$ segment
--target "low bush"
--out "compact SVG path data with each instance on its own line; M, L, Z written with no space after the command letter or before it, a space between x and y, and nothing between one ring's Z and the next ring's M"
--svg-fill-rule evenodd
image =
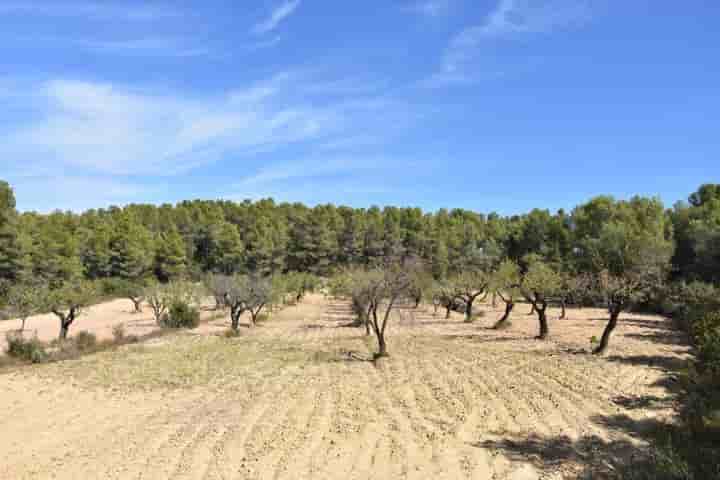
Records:
M175 329L186 328L190 329L195 328L199 325L200 317L199 311L186 303L180 302L176 302L170 307L168 312L162 316L160 321L161 327Z
M49 357L44 345L35 335L32 339L27 339L20 333L11 332L6 335L7 348L6 352L8 356L35 363L41 363L47 361Z
M117 344L124 341L126 336L124 324L118 324L113 327L112 332L114 340Z
M78 350L83 351L91 350L97 346L97 339L96 335L90 332L86 331L80 331L74 338L74 343Z
M235 330L231 328L228 328L228 329L224 331L223 336L226 338L235 338L241 336L241 334L239 330Z

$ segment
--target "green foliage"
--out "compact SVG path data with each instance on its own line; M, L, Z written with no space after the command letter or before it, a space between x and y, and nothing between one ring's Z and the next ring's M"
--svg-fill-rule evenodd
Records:
M173 227L168 231L160 234L156 241L155 262L155 273L158 279L162 282L166 282L180 279L187 272L187 254L185 244L182 237L177 229Z
M177 301L170 305L168 312L161 317L160 325L162 328L179 329L183 328L192 329L198 327L200 320L200 314L198 310L184 302Z
M511 301L520 294L520 288L521 278L520 268L518 264L510 260L504 260L491 275L490 280L490 290L501 295L503 299Z
M548 299L560 293L563 283L561 275L548 264L541 261L533 261L529 266L526 272L522 277L520 287L526 297L534 300L540 298Z
M25 329L25 323L28 317L42 312L43 300L41 296L41 286L29 284L15 284L10 287L5 296L9 314L14 317L21 319L22 322L21 331Z
M23 253L20 238L21 233L16 210L14 192L6 182L0 181L0 279L14 280L22 274L23 266Z
M21 333L13 332L6 333L6 341L7 345L6 352L8 356L16 358L33 363L42 363L48 360L49 356L45 349L44 344L35 336L27 340Z
M116 222L109 241L109 267L111 276L126 279L136 279L144 276L151 270L153 259L153 243L151 234L129 211L125 211Z

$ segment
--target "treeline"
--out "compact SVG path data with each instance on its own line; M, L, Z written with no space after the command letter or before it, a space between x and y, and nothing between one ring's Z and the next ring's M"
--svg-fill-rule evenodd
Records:
M57 211L49 214L17 213L13 192L7 183L0 182L0 279L12 282L27 276L55 284L81 275L88 279L125 278L152 275L162 282L179 277L197 278L207 271L226 274L252 272L265 275L296 270L326 276L341 266L374 265L390 257L424 259L438 279L474 268L495 265L507 258L523 264L528 255L535 255L561 271L583 272L594 269L588 252L604 238L616 237L650 242L668 251L667 272L672 280L720 282L720 186L706 184L690 196L690 201L667 210L659 199L636 197L626 202L603 196L592 199L569 212L536 209L526 214L506 217L495 214L486 215L460 209L424 213L418 208L375 207L363 209L325 205L314 207L263 200L257 202L191 201L159 206L141 204L86 211L81 214Z

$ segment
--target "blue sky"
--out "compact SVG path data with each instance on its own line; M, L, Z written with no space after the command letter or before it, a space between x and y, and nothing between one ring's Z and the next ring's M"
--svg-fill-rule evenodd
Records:
M353 205L410 205L432 210L442 207L462 207L484 212L519 213L534 207L570 208L594 195L660 195L668 205L684 198L702 182L720 182L720 1L661 2L649 0L367 0L359 3L322 0L231 0L177 1L1 0L0 5L0 163L0 175L15 187L20 210L81 209L134 202L170 202L195 198L256 199L271 196L278 200Z

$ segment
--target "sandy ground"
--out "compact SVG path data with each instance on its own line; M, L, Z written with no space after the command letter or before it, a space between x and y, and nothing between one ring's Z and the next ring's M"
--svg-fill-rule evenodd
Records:
M682 366L687 351L680 336L667 328L668 321L652 316L624 316L604 359L587 355L590 336L601 334L606 314L598 309L569 310L569 319L559 320L555 311L551 313L551 340L535 341L536 321L519 305L511 328L500 333L487 328L502 312L485 304L486 318L465 325L458 314L447 320L429 311L403 310L394 320L389 332L389 357L376 365L367 361L376 344L358 329L345 327L350 318L347 304L312 296L235 339L211 334L225 330L227 320L215 320L197 330L57 364L28 367L0 376L0 478L233 479L499 479L520 480L578 478L583 465L592 468L592 478L604 478L611 459L636 453L649 427L672 414L670 371ZM80 319L77 327L103 333L116 321L148 322L126 313L130 302L110 302ZM41 332L39 319L31 325Z
M99 339L108 339L113 338L112 329L119 324L123 324L127 334L142 335L149 333L158 329L150 307L145 306L142 313L134 313L134 307L130 300L119 299L95 305L84 310L70 328L70 337L84 330L94 333ZM36 335L41 341L50 341L57 338L60 326L59 319L51 313L31 317L27 319L24 334L28 338ZM16 331L21 327L21 321L17 319L0 321L0 355L5 351L6 343L5 337L7 332ZM201 318L207 318L213 314L205 305L201 313Z

